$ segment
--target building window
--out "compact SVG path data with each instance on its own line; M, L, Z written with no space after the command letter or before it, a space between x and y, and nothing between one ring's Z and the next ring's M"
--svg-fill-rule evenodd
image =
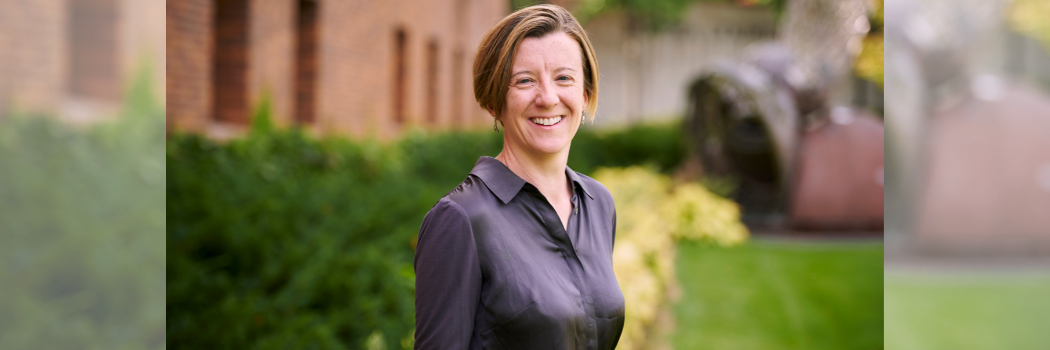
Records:
M318 28L317 24L318 4L316 0L300 0L298 6L298 21L296 63L296 120L303 124L313 123L315 119L315 95L317 80L317 66Z
M217 0L215 3L213 60L214 64L213 76L214 116L216 121L241 124L247 124L249 120L248 107L247 82L249 45L248 38L249 19L248 0Z
M394 121L399 125L403 124L405 117L406 101L405 97L407 81L407 69L406 65L407 45L407 36L404 29L398 29L395 33L394 77L393 106L393 111Z
M464 56L462 48L457 48L454 53L451 62L451 79L449 79L452 85L450 91L452 92L451 105L451 115L454 120L460 120L463 127L469 125L469 119L463 114L462 105L464 84L463 81L464 76L463 67Z
M438 91L437 87L438 73L438 64L439 46L436 39L432 39L428 44L427 49L427 108L426 113L428 125L435 126L438 124L438 116L437 99Z
M70 1L68 5L67 37L70 53L68 70L70 95L114 101L119 99L119 83L117 61L117 13L118 7L115 0L82 0L80 1Z

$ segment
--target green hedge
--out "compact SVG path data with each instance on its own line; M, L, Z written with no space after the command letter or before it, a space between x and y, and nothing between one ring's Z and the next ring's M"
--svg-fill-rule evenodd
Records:
M72 126L51 117L16 113L0 123L0 243L0 340L0 349L163 349L165 345L164 206L164 109L153 100L149 82L140 77L133 86L118 118L86 126Z
M384 144L335 138L313 139L294 129L272 130L264 111L247 137L221 144L195 135L174 135L167 143L167 344L173 348L362 348L366 347L411 348L414 319L413 243L424 215L440 197L464 179L480 155L496 156L502 146L502 136L491 132L412 133L396 141ZM647 164L665 172L675 168L683 153L677 124L639 126L605 133L582 128L574 140L568 166L588 174L597 167Z

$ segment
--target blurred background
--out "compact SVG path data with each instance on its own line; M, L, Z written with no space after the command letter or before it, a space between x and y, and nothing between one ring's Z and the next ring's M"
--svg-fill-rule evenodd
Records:
M887 0L886 5L885 63L887 152L885 305L886 347L898 349L1038 349L1050 347L1050 336L1041 325L1050 323L1050 305L1044 297L1050 289L1050 136L1050 21L1050 2L1042 0L985 1L933 0L919 2Z
M40 1L0 0L0 287L0 349L155 349L165 347L165 211L164 116L165 55L162 2L105 0L75 1L54 0Z
M539 2L496 0L400 1L273 1L225 0L167 2L167 344L177 348L411 348L413 331L413 251L420 222L433 203L462 180L479 156L499 153L502 135L491 132L491 118L473 102L470 71L476 45L486 30L511 11ZM568 166L598 179L612 191L620 212L614 266L629 307L620 349L865 349L882 347L883 165L882 2L862 0L740 1L668 0L553 1L578 15L594 45L602 75L597 120L583 127L574 140Z
M462 180L479 156L499 153L502 136L488 130L491 120L472 99L470 65L478 39L499 18L535 2L498 0L397 1L223 0L159 1L101 0L0 0L0 281L5 287L0 307L0 348L411 348L413 327L413 248L422 217L440 197ZM552 0L577 14L595 47L602 75L597 120L580 129L568 165L603 182L615 196L620 217L613 263L628 304L621 349L922 349L1045 348L1049 279L1045 269L1050 168L1046 99L1049 8L1043 0L889 2L862 0Z

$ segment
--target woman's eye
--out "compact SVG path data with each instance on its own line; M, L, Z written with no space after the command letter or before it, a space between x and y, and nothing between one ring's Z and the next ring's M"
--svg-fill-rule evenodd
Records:
M523 78L516 81L516 84L526 84L532 82L531 78Z
M559 76L557 79L557 80L562 81L568 81L572 80L572 78L568 76Z

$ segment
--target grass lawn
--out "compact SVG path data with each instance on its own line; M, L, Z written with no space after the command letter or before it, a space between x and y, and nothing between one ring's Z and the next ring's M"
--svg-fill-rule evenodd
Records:
M881 243L778 242L757 240L741 247L723 248L693 243L681 243L678 251L677 272L682 288L682 297L674 307L677 326L670 340L675 349L763 350L794 349L816 350L825 349L883 349L883 247Z
M909 272L888 270L885 279L886 344L888 349L903 350L941 350L1000 349L1022 350L1027 349L1050 349L1050 272L1035 273L999 272Z

